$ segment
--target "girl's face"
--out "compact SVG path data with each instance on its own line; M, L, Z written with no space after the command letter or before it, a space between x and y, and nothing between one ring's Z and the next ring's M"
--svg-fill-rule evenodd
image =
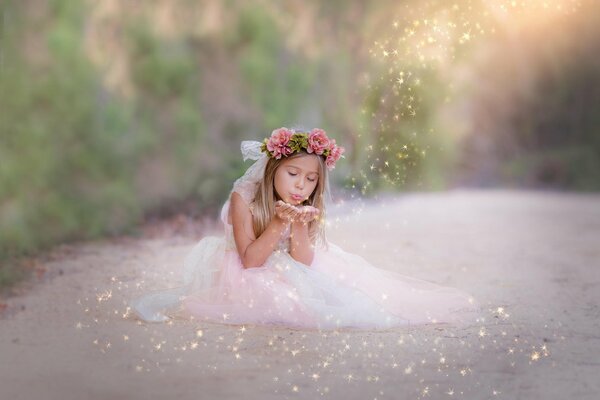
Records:
M274 181L275 191L283 201L292 204L297 205L308 199L315 189L317 185L319 177L319 163L318 156L313 154L308 154L290 159L286 159L280 163L275 173Z

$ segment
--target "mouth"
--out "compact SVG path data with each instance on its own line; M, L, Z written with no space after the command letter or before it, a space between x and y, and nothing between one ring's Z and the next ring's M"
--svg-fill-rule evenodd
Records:
M294 201L300 201L304 200L304 197L300 195L294 194L292 194L291 197Z

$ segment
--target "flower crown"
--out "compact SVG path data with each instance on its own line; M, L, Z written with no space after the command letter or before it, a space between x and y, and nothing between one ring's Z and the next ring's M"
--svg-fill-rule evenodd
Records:
M345 151L344 147L337 146L334 139L328 138L324 130L317 128L312 129L310 132L297 132L293 129L283 127L274 130L269 138L265 138L262 143L260 148L261 152L265 152L270 158L280 159L282 156L286 157L294 153L304 150L310 154L322 155L325 159L325 164L329 170L334 169L336 163L342 156Z

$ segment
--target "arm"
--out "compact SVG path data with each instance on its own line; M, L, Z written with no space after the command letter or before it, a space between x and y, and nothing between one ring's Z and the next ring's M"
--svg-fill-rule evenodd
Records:
M296 260L306 265L311 266L314 256L314 249L310 240L308 232L308 224L301 221L296 221L291 223L291 234L290 255Z
M276 215L272 219L264 232L257 238L255 237L252 222L252 214L242 198L237 192L232 192L230 207L232 219L233 232L237 250L242 262L244 268L260 267L274 250L286 227L287 222Z

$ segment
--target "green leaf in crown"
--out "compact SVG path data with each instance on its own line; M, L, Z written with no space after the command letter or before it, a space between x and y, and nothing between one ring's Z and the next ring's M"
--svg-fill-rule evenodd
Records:
M308 135L305 133L296 133L294 134L293 134L289 141L288 145L293 152L298 152L308 147Z
M261 144L260 147L261 152L265 152L270 159L272 156L272 154L268 151L267 146L268 138L265 138Z

